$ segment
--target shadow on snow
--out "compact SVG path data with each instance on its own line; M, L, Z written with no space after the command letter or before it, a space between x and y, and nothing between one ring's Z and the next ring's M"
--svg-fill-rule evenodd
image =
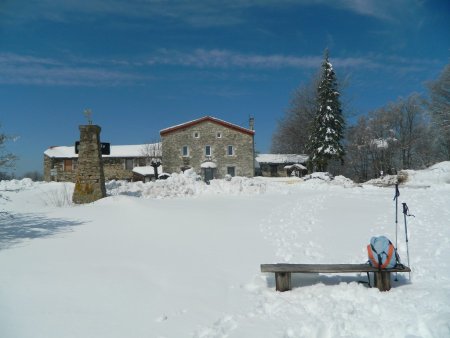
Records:
M333 285L337 285L342 282L346 283L350 283L354 282L362 284L369 286L368 281L368 277L366 273L355 275L328 275L313 273L293 273L291 277L291 285L293 289L295 288L315 285L316 284ZM392 273L391 280L391 286L394 288L401 285L409 284L409 279L403 274L398 274ZM269 288L275 288L275 274L271 273L269 278L267 280L267 284ZM373 273L370 273L370 279L371 287L374 287L374 280Z
M85 223L81 221L68 220L57 218L48 218L43 215L32 213L24 213L16 214L1 212L0 215L0 250L6 249L27 239L32 239L46 237L56 234L71 231L71 227Z

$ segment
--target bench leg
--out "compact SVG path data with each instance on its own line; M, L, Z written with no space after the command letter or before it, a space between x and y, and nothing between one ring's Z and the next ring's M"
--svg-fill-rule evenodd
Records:
M391 288L391 272L381 271L379 272L375 272L375 286L381 291L389 291Z
M289 272L277 272L275 273L276 287L276 291L278 291L282 292L291 290L291 273Z

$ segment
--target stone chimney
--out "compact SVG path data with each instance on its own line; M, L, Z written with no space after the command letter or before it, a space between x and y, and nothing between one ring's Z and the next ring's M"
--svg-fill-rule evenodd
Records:
M76 181L75 188L72 200L75 204L80 204L93 202L106 196L105 180L104 175L101 151L100 134L101 129L100 126L94 125L79 125L80 135L79 154L77 168Z
M249 119L249 128L250 130L254 130L254 117L251 116Z

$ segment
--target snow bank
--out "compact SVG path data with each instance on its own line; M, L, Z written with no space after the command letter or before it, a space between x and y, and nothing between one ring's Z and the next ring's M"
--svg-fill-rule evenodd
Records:
M304 186L311 188L321 188L325 189L329 188L333 186L338 186L348 188L356 186L356 184L350 179L344 176L340 175L333 177L330 173L326 172L317 172L310 175L305 176L303 179L305 182Z
M438 163L426 169L420 170L401 170L398 175L386 175L382 177L370 180L363 184L367 184L387 187L394 185L399 182L401 185L409 187L443 187L447 184L450 184L450 161L447 161Z
M17 180L16 179L10 180L4 180L0 181L0 191L19 191L25 189L29 189L34 187L42 183L43 182L35 182L28 178L23 178L25 179Z
M434 165L426 169L414 171L415 170L404 170L407 174L407 179L405 183L406 186L430 186L437 185L450 184L450 161L446 161Z
M333 184L342 186L347 188L351 187L354 187L356 184L350 179L344 176L340 175L336 176L334 178L331 182Z
M170 198L192 196L197 196L207 194L224 194L239 195L260 194L266 192L266 183L252 179L243 177L234 177L230 180L211 180L209 185L204 182L193 170L188 170L180 174L175 173L165 180L158 180L154 182L143 183L139 182L111 181L106 183L107 194L112 196L119 195L126 195L147 198Z
M364 184L380 186L381 187L386 187L395 185L398 181L398 179L397 175L384 175L384 176L366 181Z
M312 179L318 179L327 182L331 181L333 178L331 174L327 172L316 172L309 175L306 175L303 179L306 181Z

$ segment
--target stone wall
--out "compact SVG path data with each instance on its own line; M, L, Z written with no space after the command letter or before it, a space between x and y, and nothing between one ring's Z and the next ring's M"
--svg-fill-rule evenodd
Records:
M133 174L132 170L125 169L125 159L133 159L134 166L145 165L145 158L141 157L137 158L111 157L102 157L105 180L133 180ZM47 181L70 182L76 183L76 170L68 171L64 171L64 158L51 158L44 154L44 180ZM57 176L51 176L50 171L53 167L57 170ZM77 163L77 158L73 158L74 163Z
M287 177L287 171L284 167L289 164L274 164L260 163L261 172L262 176L267 177ZM272 171L272 166L276 166L276 171L274 174Z
M133 176L132 170L125 170L125 158L103 158L105 178L107 180L131 180Z
M197 124L162 135L162 164L166 173L181 172L185 167L191 167L200 175L202 175L201 163L208 161L214 162L217 167L214 174L216 178L223 178L227 173L227 167L235 167L235 176L241 176L254 177L254 144L253 136L224 126L210 121L204 121ZM182 156L182 146L188 146L189 150L188 156ZM205 149L206 145L211 146L211 156L205 156ZM233 146L234 152L233 156L227 155L228 145ZM221 137L217 136L219 132Z
M44 154L44 168L43 172L44 180L48 182L53 180L50 173L50 168L51 170L54 166L55 159L48 156Z
M76 172L77 158L71 158L72 162L72 171L64 171L64 159L60 158L51 158L44 154L44 181L71 182L75 183L76 179ZM56 175L54 176L51 175L51 169L56 169Z

